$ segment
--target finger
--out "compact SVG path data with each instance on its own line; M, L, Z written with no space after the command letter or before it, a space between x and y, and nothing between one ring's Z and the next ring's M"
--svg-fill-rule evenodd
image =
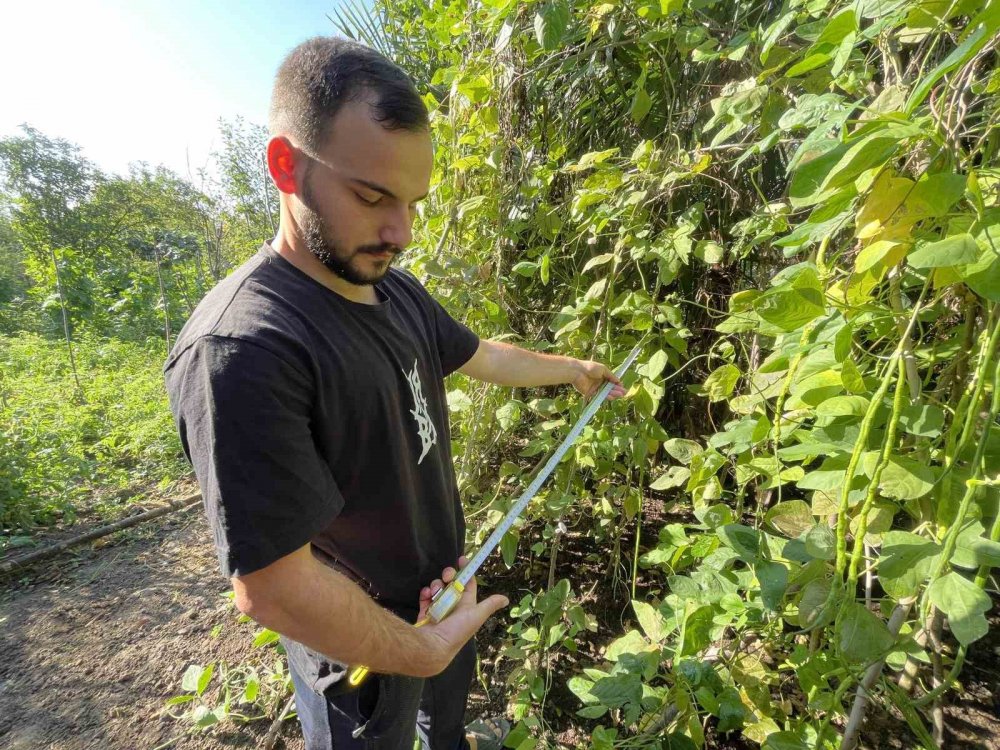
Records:
M421 591L419 596L420 600L429 600L433 595L431 591L430 587L424 587Z
M459 569L464 568L468 564L468 560L467 556L463 555L458 558L458 565Z
M439 590L443 587L443 582L439 579L437 579L431 583L429 587L432 596L436 595Z
M501 609L506 608L509 604L509 600L506 596L499 594L495 594L477 604L477 610L483 614L483 622Z
M442 576L442 581L445 583L449 583L455 578L456 572L454 568L448 567L443 571Z

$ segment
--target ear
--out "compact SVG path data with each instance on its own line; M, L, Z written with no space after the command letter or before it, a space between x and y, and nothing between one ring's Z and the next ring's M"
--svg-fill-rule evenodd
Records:
M275 136L268 141L266 154L269 173L278 190L287 194L297 193L297 184L295 176L295 169L297 161L294 148L285 136Z

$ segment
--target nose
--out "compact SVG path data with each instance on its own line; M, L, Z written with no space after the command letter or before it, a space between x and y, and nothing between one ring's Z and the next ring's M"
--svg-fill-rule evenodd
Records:
M412 239L412 227L413 217L408 206L405 205L391 213L387 218L380 231L380 239L383 243L387 243L395 246L402 250L408 246Z

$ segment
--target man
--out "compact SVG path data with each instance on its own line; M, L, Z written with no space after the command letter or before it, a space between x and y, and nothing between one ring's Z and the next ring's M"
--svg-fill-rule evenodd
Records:
M613 373L600 363L536 354L506 344L484 341L447 314L412 275L389 266L410 242L414 207L428 192L433 160L427 111L408 76L385 58L358 43L317 37L292 50L279 69L272 96L267 165L281 196L278 235L206 296L180 334L164 368L170 403L186 454L195 468L223 573L232 579L238 609L282 635L295 688L296 704L309 750L360 747L411 748L415 730L430 749L499 747L498 723L480 722L467 738L463 714L475 664L474 632L508 600L497 594L477 603L474 583L453 613L440 624L414 628L436 590L453 578L464 544L464 521L453 469L443 378L454 370L493 383L523 386L570 383L589 397L608 379L616 383L613 398L624 393ZM367 665L373 672L358 690L348 686L348 665Z

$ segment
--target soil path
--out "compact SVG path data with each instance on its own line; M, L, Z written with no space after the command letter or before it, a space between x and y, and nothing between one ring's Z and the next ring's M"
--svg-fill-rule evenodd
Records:
M192 750L260 747L270 722L263 720L205 733L191 730L191 723L171 718L164 710L166 700L181 693L181 678L189 665L211 662L273 664L276 655L272 648L252 648L256 626L238 622L238 613L221 594L229 589L228 581L221 577L210 541L211 535L199 505L124 531L32 568L22 580L5 581L0 608L0 748L15 750L149 749ZM278 747L301 750L303 746L297 721L286 721Z

